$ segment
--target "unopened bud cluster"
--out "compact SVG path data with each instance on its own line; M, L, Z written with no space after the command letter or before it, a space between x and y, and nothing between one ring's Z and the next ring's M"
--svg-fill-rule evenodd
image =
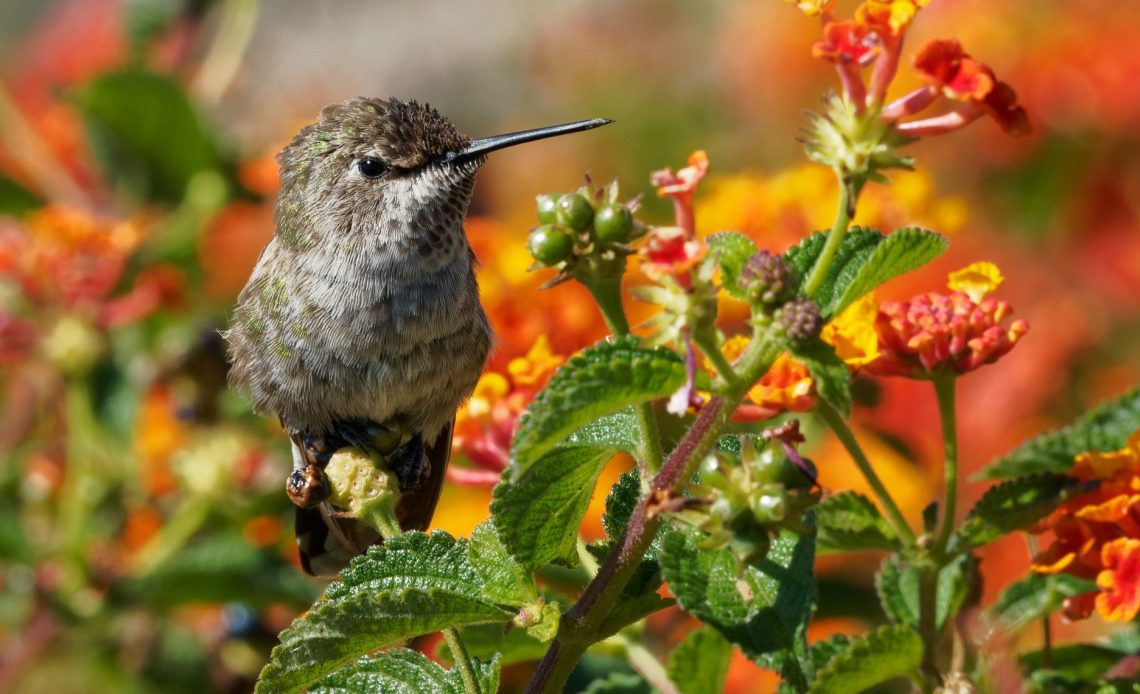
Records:
M818 307L809 299L795 298L796 280L792 270L781 256L762 250L750 258L741 271L739 281L741 288L745 291L752 306L754 319L767 320L793 344L808 342L817 337L822 327L822 320Z
M783 527L802 534L811 530L800 521L804 511L819 502L820 493L813 480L773 445L758 450L751 437L744 437L739 457L719 451L707 457L700 466L700 483L694 490L695 495L707 502L705 518L700 527L709 534L706 547L727 547L742 566L758 563L767 555L773 536Z
M618 183L614 181L603 187L596 187L588 183L576 192L562 194L556 193L540 195L536 200L536 208L539 224L531 230L527 245L538 267L555 267L561 271L554 281L560 281L578 273L596 274L600 270L617 270L617 275L624 266L624 257L630 254L629 242L645 233L645 228L632 217L638 205L636 200L626 203L618 202Z

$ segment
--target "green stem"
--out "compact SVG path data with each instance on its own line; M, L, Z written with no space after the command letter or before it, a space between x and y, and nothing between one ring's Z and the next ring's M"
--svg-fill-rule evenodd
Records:
M706 333L702 333L693 336L693 341L700 349L702 353L713 365L721 379L729 386L735 385L739 379L732 365L713 341L709 339L710 335Z
M134 579L150 575L172 557L176 555L202 527L208 518L215 500L197 495L183 503L164 525L159 533L149 540L136 556L132 572Z
M885 486L874 470L854 435L838 411L826 403L821 403L817 411L832 430L846 449L867 481L885 512L888 521L899 538L909 547L915 544L915 535Z
M956 379L954 374L944 374L935 377L933 381L938 402L943 434L945 454L945 494L940 528L935 546L935 553L940 562L955 524L958 478L957 428L956 421Z
M839 198L835 221L821 253L817 259L804 285L803 292L809 299L818 291L837 252L847 232L850 220L853 215L857 194L853 189L854 183L839 176Z
M610 277L592 278L583 282L596 302L611 333L618 337L630 334L630 327L623 307L621 293L621 277ZM664 459L660 433L653 407L650 402L637 404L634 408L641 432L640 458L645 468L642 473L656 473L662 466ZM642 480L647 479L649 474L642 474Z
M218 102L231 84L239 68L254 31L259 10L259 0L227 0L224 4L223 14L217 31L205 57L201 63L193 85L194 92L200 100L211 103Z
M937 627L937 588L939 568L937 565L929 566L919 566L920 575L919 592L919 631L923 646L921 670L926 680L924 689L927 693L937 686L940 679L936 662L937 649L940 636Z
M481 694L477 676L468 653L458 631L454 626L443 629L443 634L451 651L455 666L459 670L466 694Z
M654 689L662 694L680 694L680 690L669 678L666 669L654 655L638 641L620 633L611 638L622 648L629 663Z

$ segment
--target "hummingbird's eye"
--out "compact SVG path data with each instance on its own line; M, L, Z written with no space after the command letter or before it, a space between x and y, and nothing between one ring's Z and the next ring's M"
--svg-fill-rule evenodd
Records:
M381 160L370 157L366 157L358 160L357 167L362 175L370 179L374 179L380 177L386 172L386 168Z

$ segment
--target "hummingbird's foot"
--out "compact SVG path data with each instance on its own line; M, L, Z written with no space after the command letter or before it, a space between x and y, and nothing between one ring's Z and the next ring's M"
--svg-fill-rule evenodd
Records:
M328 480L323 471L316 464L310 464L304 467L293 470L286 481L286 492L291 501L300 508L311 508L317 506L329 497L331 493L331 488Z
M410 440L396 448L391 454L388 460L389 469L396 475L399 482L401 491L406 493L418 489L429 479L431 471L431 464L427 457L425 447L421 436L417 433Z

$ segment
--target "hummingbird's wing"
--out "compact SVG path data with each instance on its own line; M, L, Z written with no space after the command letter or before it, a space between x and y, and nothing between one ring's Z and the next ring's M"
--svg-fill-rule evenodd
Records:
M334 576L371 545L382 543L382 538L365 523L341 516L328 502L311 507L297 507L295 514L295 530L302 567L308 574L316 576ZM453 425L453 420L440 433L433 442L423 448L423 460L426 476L419 475L414 488L404 492L396 508L396 515L403 530L427 530L441 493L450 453Z

